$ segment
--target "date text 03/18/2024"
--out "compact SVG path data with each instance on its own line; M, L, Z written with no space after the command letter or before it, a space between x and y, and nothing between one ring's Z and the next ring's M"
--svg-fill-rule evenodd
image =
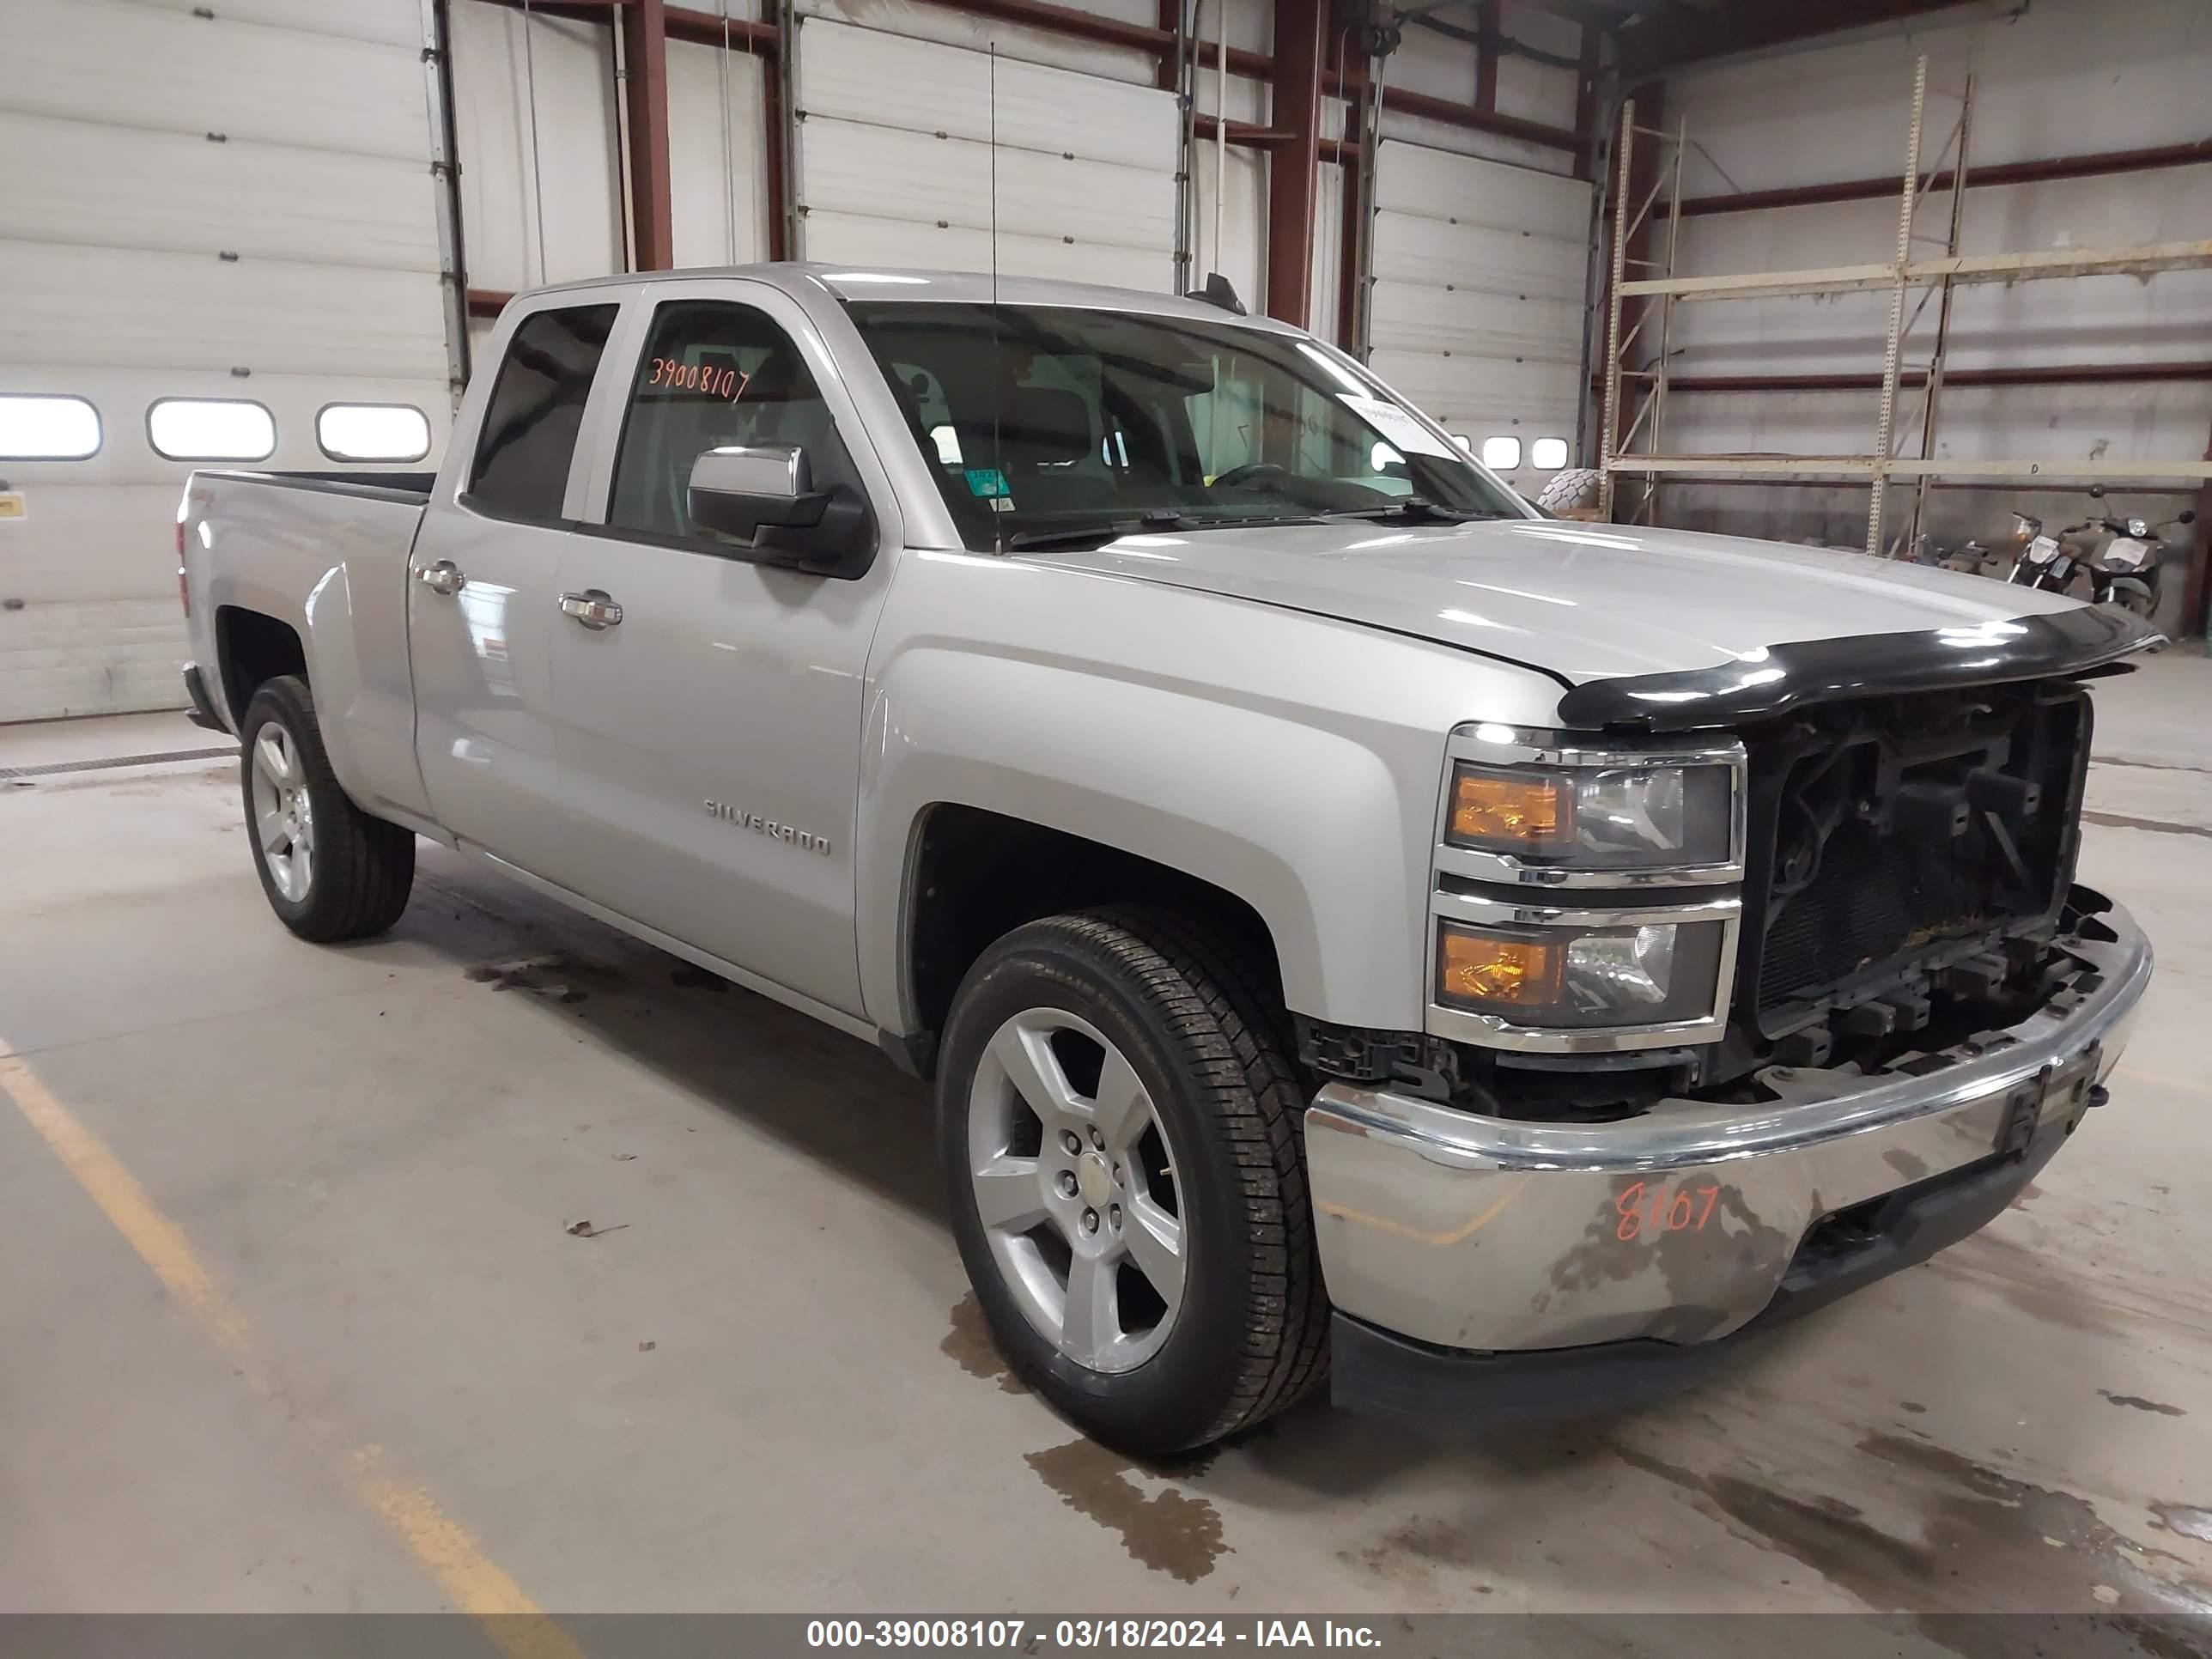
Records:
M1258 1618L1230 1620L1217 1619L1102 1618L1000 1618L810 1620L805 1638L809 1648L1005 1651L1026 1654L1105 1649L1225 1648L1235 1645L1259 1648L1380 1648L1382 1638L1371 1624L1359 1620Z

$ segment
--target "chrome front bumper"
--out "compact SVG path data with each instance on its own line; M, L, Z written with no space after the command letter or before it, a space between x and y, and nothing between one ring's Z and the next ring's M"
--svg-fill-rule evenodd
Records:
M1560 1125L1485 1118L1392 1091L1332 1083L1321 1090L1306 1115L1306 1149L1325 1279L1339 1314L1431 1348L1498 1353L1627 1342L1702 1344L1735 1331L1773 1303L1802 1252L1827 1249L1815 1225L1845 1211L1844 1233L1869 1201L1997 1163L2071 1130L2120 1056L2130 1022L2152 974L2151 947L2127 913L2115 905L2059 945L2081 965L2070 981L2030 1018L1914 1064L1866 1077L1825 1071L1772 1074L1790 1099L1744 1108L1677 1099L1617 1124Z

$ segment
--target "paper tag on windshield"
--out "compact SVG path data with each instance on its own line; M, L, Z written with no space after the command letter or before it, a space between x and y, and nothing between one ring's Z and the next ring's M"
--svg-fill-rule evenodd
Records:
M1340 394L1342 402L1403 454L1417 453L1455 459L1454 447L1431 434L1406 411L1383 400L1355 394Z
M0 521L21 520L27 516L25 497L21 492L0 490Z

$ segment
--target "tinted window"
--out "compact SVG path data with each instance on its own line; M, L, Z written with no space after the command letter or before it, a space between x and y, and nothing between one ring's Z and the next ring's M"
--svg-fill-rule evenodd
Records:
M619 307L611 304L535 312L518 326L500 369L477 449L469 493L471 505L490 514L526 520L554 520L561 516L569 466L592 379Z
M797 444L806 449L816 489L860 483L818 387L790 337L767 315L749 307L715 301L677 301L659 307L634 380L613 480L609 525L665 536L714 539L714 532L695 528L687 513L689 476L699 454L721 446L758 443Z

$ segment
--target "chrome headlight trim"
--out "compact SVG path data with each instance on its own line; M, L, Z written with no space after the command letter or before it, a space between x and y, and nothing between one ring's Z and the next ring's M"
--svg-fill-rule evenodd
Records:
M1534 731L1490 723L1468 723L1449 733L1435 817L1433 866L1436 872L1476 882L1549 889L1669 888L1736 883L1743 879L1747 836L1747 764L1745 746L1735 738L1642 743ZM1628 870L1582 870L1528 863L1516 855L1457 846L1447 840L1455 766L1461 763L1500 766L1522 764L1555 769L1642 769L1721 765L1730 769L1729 854L1725 862Z
M1543 1054L1601 1054L1714 1042L1724 1034L1730 1006L1741 928L1741 899L1734 896L1682 902L1576 908L1463 892L1434 891L1426 935L1428 1001L1426 1030L1432 1035L1488 1048ZM1651 923L1718 921L1723 927L1712 1010L1699 1018L1650 1024L1571 1029L1524 1026L1496 1016L1449 1007L1437 999L1436 976L1439 925L1446 920L1492 929L1556 927L1576 929L1638 927Z

